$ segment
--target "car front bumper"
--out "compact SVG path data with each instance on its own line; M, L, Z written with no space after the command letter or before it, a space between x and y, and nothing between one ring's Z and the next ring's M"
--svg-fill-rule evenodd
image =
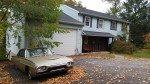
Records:
M73 67L74 66L68 67L65 65L60 65L62 66L57 66L48 68L47 71L43 72L38 72L34 75L37 75L34 77L37 77L47 75L54 73L66 71Z

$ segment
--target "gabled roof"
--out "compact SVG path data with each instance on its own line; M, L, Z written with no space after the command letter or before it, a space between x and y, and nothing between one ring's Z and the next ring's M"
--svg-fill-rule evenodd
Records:
M112 15L107 14L100 12L95 11L83 8L81 8L77 6L67 5L68 6L80 12L79 13L79 14L92 16L106 19L111 20L113 20L121 22L130 23L117 17Z
M62 23L68 24L79 25L83 26L83 23L80 22L74 19L66 14L62 12L62 13L59 19L59 22Z

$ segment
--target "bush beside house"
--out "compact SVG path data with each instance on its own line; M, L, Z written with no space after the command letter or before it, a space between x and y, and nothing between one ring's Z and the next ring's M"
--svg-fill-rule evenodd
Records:
M133 45L131 43L124 41L114 41L112 44L111 51L112 53L116 53L127 54L132 54L135 49Z
M144 48L146 49L150 49L150 33L145 35L144 36Z
M3 38L0 42L0 60L6 60L7 59L6 56L6 49L5 38L4 36L4 40Z

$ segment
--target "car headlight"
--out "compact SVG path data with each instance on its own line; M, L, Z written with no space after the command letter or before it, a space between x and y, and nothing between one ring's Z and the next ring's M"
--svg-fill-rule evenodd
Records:
M48 68L46 66L42 66L37 68L38 72L43 72L47 71Z
M66 64L67 67L72 67L73 66L73 62L67 62L67 66Z

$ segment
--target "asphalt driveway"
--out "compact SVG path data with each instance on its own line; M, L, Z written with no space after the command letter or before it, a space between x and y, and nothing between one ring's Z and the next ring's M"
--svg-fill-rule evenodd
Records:
M115 58L109 59L97 59L93 58L89 59L77 59L76 61L76 65L79 66L84 66L85 70L88 74L89 75L81 79L79 80L81 81L73 83L75 84L80 82L83 83L87 82L87 81L93 84L150 84L150 60L142 59L125 59L124 57L120 56L116 56Z
M75 62L75 66L79 67L83 67L84 71L84 74L86 74L86 76L84 76L78 80L71 83L74 84L111 84L150 84L150 60L148 59L126 59L122 56L120 56L116 55L115 58L108 58L110 59L102 58L89 58L83 57L85 58L80 58L76 57ZM23 73L15 68L13 64L12 65L6 66L3 70L3 71L7 71L12 78L15 79L14 82L14 84L31 83L38 83L44 80L50 79L54 79L60 77L65 77L66 73L56 74L55 74L52 76L41 77L34 80L28 80L27 76ZM3 77L0 73L0 78ZM81 75L81 73L77 75L77 76ZM66 79L67 81L67 78Z

